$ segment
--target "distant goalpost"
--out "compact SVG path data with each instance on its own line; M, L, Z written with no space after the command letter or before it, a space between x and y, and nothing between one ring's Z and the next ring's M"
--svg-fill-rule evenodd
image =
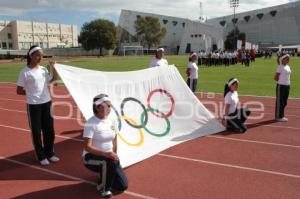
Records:
M122 55L125 56L137 56L144 55L144 50L143 46L122 46Z

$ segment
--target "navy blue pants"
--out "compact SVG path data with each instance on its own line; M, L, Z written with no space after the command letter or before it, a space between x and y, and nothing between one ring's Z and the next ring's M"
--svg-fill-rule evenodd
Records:
M54 155L54 151L53 149L55 136L54 129L54 122L51 113L51 101L49 101L49 102L41 104L27 104L27 109L29 124L32 134L32 139L36 155L38 160L40 161L46 158L50 158Z
M94 155L94 154L89 153L84 156L84 165L90 170L99 174L99 180L100 182L104 181L104 188L103 186L104 191L112 191L113 194L118 194L124 192L128 187L128 181L126 176L118 160L113 160L105 157L99 156Z

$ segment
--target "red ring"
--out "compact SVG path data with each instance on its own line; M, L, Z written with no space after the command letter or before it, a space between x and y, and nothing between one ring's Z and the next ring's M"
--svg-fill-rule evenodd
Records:
M162 118L168 118L173 113L175 106L175 101L172 95L167 91L163 89L155 89L151 91L148 96L147 100L147 104L148 108L152 110L153 109L150 105L150 100L154 93L156 92L165 93L170 99L172 103L170 111L166 114L160 115L155 112L151 112L156 116Z

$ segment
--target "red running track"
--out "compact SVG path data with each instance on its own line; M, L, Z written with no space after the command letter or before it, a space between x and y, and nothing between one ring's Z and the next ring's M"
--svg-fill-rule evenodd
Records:
M269 199L300 199L300 125L298 121L300 117L300 99L290 99L286 113L290 120L286 123L278 123L273 120L274 112L274 98L245 96L241 98L243 102L254 101L263 104L264 110L253 114L253 116L264 116L258 119L253 118L248 121L250 129L244 134L233 134L229 132L225 132L192 140L166 150L142 162L127 168L125 171L129 179L129 188L127 192L113 198L130 198L213 199ZM0 158L0 198L23 198L27 199L50 198L101 198L95 189L96 175L82 166L81 155L83 145L81 137L82 127L79 122L83 117L77 117L78 109L71 98L55 98L53 102L63 102L67 101L72 103L71 110L62 103L54 108L55 115L64 117L70 114L72 119L56 118L55 123L56 134L55 149L61 159L59 163L50 165L42 168L35 160L31 142L31 138L28 128L24 96L16 96L15 91L15 84L3 83L0 86L1 91L0 98L0 131L1 135ZM198 94L199 99L213 112L218 115L214 102L219 106L222 101L222 95L214 95ZM69 94L63 86L59 86L54 89L56 94ZM256 105L251 105L252 108L257 108Z

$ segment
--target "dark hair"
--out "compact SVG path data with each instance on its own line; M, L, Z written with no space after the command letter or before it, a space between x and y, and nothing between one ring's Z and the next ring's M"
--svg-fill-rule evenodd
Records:
M194 51L190 52L188 60L189 60L190 63L192 60L192 59L191 55L195 52L192 52Z
M93 112L95 116L97 113L98 113L96 107L97 107L94 103L98 100L104 97L108 97L108 95L106 94L100 94L96 96L93 98Z
M36 45L32 45L34 46L31 46L27 53L27 64L28 66L31 62L31 58L29 54L29 52L34 48L39 46Z
M224 89L224 98L226 95L230 90L229 85L228 87L228 82L229 82L235 78L230 78L226 83Z

